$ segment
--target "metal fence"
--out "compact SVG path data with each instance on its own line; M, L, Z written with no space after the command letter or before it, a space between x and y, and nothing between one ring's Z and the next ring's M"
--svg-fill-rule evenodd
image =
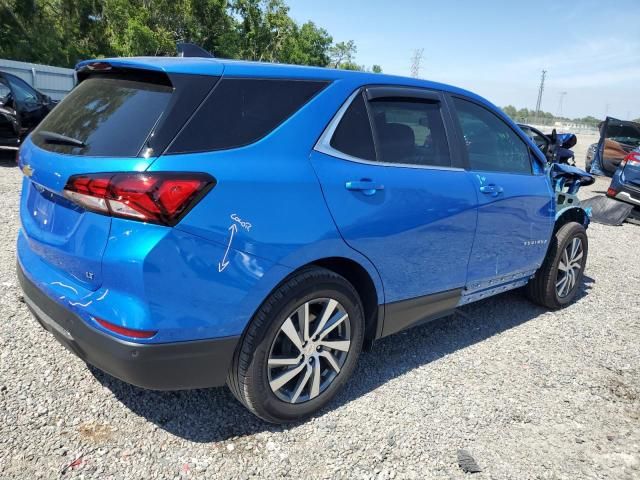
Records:
M62 99L76 84L75 70L71 69L16 61L10 60L0 59L0 70L17 76L24 80L38 90L56 100Z
M559 132L586 133L599 133L596 125L583 123L560 121L553 119L542 118L536 119L535 117L523 118L515 118L516 123L531 125L545 132L550 131L554 128Z

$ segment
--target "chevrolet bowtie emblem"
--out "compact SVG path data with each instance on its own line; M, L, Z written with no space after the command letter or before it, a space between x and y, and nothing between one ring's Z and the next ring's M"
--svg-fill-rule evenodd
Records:
M30 177L33 175L34 171L29 165L25 165L22 167L22 171L25 176Z

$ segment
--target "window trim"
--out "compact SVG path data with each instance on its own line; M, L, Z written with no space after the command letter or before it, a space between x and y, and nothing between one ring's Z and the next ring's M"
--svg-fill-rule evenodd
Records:
M396 167L429 170L464 171L465 168L454 166L454 156L459 154L457 146L453 140L449 119L446 115L450 110L441 91L423 89L409 86L395 85L363 85L350 94L327 125L312 150L334 157L351 162L384 167ZM373 98L414 98L418 101L422 99L440 101L440 111L450 156L451 166L443 166L385 162L360 158L342 152L332 147L330 143L334 133L347 110L359 94L364 95L365 104L369 118L369 122L372 132L376 157L378 157L378 149L375 128L371 120L369 102ZM375 97L369 97L368 91L374 92Z
M537 176L544 175L546 167L546 159L542 160L532 148L529 144L529 140L523 132L515 129L497 113L482 103L474 99L464 95L456 93L448 93L446 96L448 106L451 113L451 119L458 138L458 141L461 148L461 155L463 156L465 164L465 170L470 171L475 171L487 173L509 174L513 175L530 176ZM499 170L482 170L472 169L470 163L467 150L464 146L464 136L459 123L458 116L454 101L455 98L472 103L477 106L486 110L504 123L519 138L523 141L529 152L529 157L531 172L527 173L511 172ZM533 166L536 161L539 163L537 169Z

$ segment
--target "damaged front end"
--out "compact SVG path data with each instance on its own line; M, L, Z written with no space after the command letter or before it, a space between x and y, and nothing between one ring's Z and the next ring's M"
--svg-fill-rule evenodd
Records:
M555 191L556 209L556 225L566 223L562 220L576 221L582 224L586 228L589 224L591 216L591 208L583 208L577 194L581 186L592 185L595 181L595 177L582 169L564 164L553 163L549 168L549 174Z

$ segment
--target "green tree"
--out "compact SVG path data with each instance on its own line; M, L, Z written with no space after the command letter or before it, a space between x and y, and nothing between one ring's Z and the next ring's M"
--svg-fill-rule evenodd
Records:
M532 111L530 112L527 108L523 108L519 110L518 110L516 115L516 119L519 121L524 121L530 116L532 116L536 113Z
M284 0L0 0L0 57L69 67L73 67L80 60L110 56L175 55L175 44L180 41L195 43L219 57L323 66L360 70L366 69L355 62L356 45L353 41L333 43L333 39L326 30L309 21L299 26L289 15L289 9ZM372 71L381 71L380 66L374 66Z
M355 65L354 58L357 51L357 47L352 39L347 42L340 42L331 46L329 50L329 54L331 61L331 66L334 68L344 68L343 65L350 66ZM347 68L346 69L356 70L359 68Z
M371 71L374 73L382 73L382 67L379 65L374 64L372 67Z
M508 115L511 119L515 119L517 117L517 113L518 113L515 107L511 105L507 105L502 109L506 115Z
M325 29L317 27L313 22L307 22L298 29L297 25L291 35L287 38L282 52L279 56L278 61L295 64L321 66L327 66L329 62L328 50L332 42L332 38Z

